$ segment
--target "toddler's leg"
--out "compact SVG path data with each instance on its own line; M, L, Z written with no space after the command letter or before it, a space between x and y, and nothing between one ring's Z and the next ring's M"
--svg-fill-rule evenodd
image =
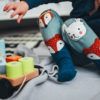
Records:
M58 14L54 11L52 10L48 10L46 11L45 11L40 15L39 20L40 29L45 42L45 43L50 51L51 54L54 60L58 66L59 68L58 77L58 81L63 82L71 80L75 77L76 73L71 57L68 51L66 46L65 45L64 41L62 40L61 31L61 27L63 22L62 21Z
M79 19L79 18L77 19L73 18L68 20L63 24L62 28L63 30L63 36L65 41L69 43L74 49L81 53L83 53L96 64L96 66L100 67L100 40L90 27L87 25L83 19Z

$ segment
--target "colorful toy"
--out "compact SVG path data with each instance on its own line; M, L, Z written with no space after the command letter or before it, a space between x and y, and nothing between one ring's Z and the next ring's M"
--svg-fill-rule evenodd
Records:
M6 62L18 61L18 60L22 57L17 55L13 55L11 56L7 56L6 58Z
M6 64L6 75L7 77L12 79L16 79L23 76L23 74L22 63L21 62L17 62L13 61L15 62L10 62Z
M6 57L5 50L6 52L5 47L5 42L2 38L0 41L0 74L5 74L6 70L5 65L6 67L6 63L5 58Z
M17 61L9 62L6 64L6 75L0 75L0 79L5 79L9 80L9 81L12 85L13 86L15 87L20 85L23 81L25 78L25 81L27 81L38 76L39 76L39 74L38 69L34 68L34 64L33 59L32 57L27 57L19 59L18 63Z
M4 58L2 57L0 57L0 74L5 74L6 72L6 62Z
M23 72L26 76L26 74L30 73L35 70L34 67L34 61L32 57L26 57L19 59L19 61L20 63L21 61L23 69ZM27 66L28 66L28 67L27 68Z
M26 82L32 79L38 77L36 76L40 76L39 75L38 69L35 69L34 71L26 75L21 76L23 77L15 78L9 78L5 75L0 75L0 79L6 79L10 82L13 87L16 87L21 85L24 79L26 79L25 82Z

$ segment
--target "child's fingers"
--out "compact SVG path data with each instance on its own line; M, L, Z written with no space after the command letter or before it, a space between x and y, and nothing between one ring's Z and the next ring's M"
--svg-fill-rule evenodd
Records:
M13 10L17 7L15 7L12 5L8 7L6 11L9 12L11 10Z
M5 5L3 9L5 11L7 11L9 7L13 5L12 3L9 3Z
M7 10L9 6L7 5L5 5L3 9L3 11L6 11Z
M11 18L17 15L19 15L20 11L21 10L17 9L11 14Z
M19 15L17 21L17 23L20 23L24 15Z

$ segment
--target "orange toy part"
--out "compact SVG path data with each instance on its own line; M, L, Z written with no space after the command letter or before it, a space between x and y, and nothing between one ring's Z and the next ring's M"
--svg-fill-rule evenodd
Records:
M16 55L12 55L14 56L10 56L6 57L6 62L7 62L17 61L21 58L23 57Z

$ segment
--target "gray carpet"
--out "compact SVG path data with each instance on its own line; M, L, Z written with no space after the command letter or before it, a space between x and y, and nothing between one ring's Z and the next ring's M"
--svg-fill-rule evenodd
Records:
M94 66L93 68L91 64L90 66L86 67L76 67L77 71L78 71L77 75L74 80L61 84L55 83L54 81L50 81L47 74L44 74L34 79L33 79L27 83L25 85L21 91L20 90L19 94L12 98L8 98L7 100L100 100L100 76ZM51 55L47 52L49 51L43 45L38 47L40 48L37 48L33 49L35 55L36 55L40 58L37 60L37 64L44 65L44 64L47 66L44 67L48 69L52 67L48 62L48 60L47 58ZM44 57L44 62L40 62ZM42 50L43 52L40 51ZM35 37L34 39L36 39Z
M73 81L64 83L63 84L59 84L55 83L52 81L48 80L45 82L41 84L37 85L35 85L37 80L39 80L39 78L34 79L27 83L26 85L20 93L20 94L16 96L16 97L12 99L7 99L10 100L100 100L100 77L97 73L81 68L77 68L78 72L76 77ZM47 78L46 76L43 81Z

